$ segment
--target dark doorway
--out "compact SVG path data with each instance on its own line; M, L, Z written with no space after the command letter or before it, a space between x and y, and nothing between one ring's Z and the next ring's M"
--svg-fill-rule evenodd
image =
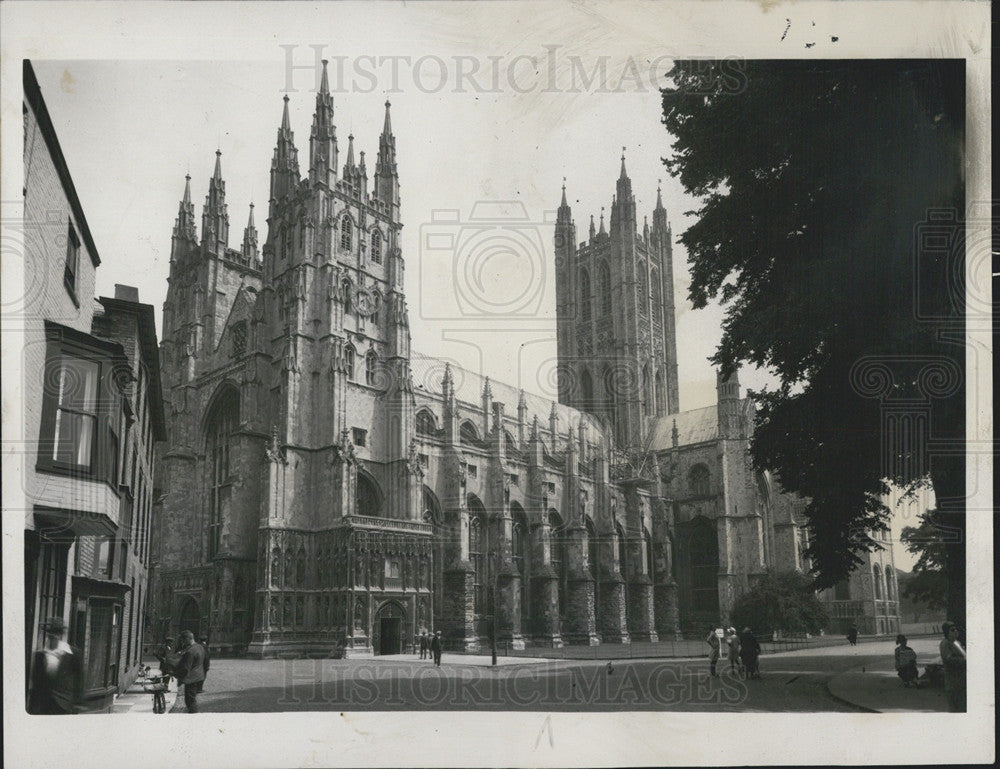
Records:
M382 655L389 655L401 653L401 618L383 617L380 620L380 642L378 654Z
M200 614L197 602L192 598L187 598L184 603L181 610L178 628L179 633L189 629L194 635L196 639L201 638L200 625Z

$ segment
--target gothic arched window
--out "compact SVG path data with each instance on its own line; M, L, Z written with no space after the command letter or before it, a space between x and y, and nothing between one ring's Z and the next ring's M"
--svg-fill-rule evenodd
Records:
M479 437L475 427L470 421L464 421L460 426L460 442L465 443L479 443Z
M621 525L617 523L616 528L616 552L620 573L623 577L627 577L627 556L625 532Z
M371 239L371 261L375 263L382 263L382 244L381 237L378 231L376 230L372 232Z
M876 600L883 600L883 590L882 573L880 567L876 564L873 569L874 592Z
M370 320L373 326L378 327L380 324L380 311L382 303L382 299L381 295L377 290L373 294L373 308Z
M486 613L486 585L487 581L486 566L486 553L485 530L486 526L485 511L473 496L470 501L469 557L473 570L473 595L474 613L481 614Z
M209 531L208 552L209 558L213 558L220 548L224 508L228 506L231 487L229 478L230 472L230 456L239 417L239 397L235 388L227 387L217 398L210 411L206 424L206 452L209 459L210 484L209 499Z
M436 422L431 412L426 409L422 409L416 413L416 433L422 435L433 436L436 432Z
M710 470L703 464L698 464L693 467L689 474L689 483L692 496L708 496L710 493Z
M658 415L664 415L666 412L666 401L662 371L657 371L655 378L655 390L656 406L655 413Z
M374 350L369 350L365 357L365 381L368 386L373 386L377 383L378 375L378 357Z
M378 489L373 480L366 475L360 472L356 475L357 480L356 487L357 491L356 508L357 515L374 517L379 515L381 506L381 498Z
M521 617L528 617L529 583L529 575L528 571L529 533L526 516L520 507L516 502L511 504L513 521L512 530L512 559L520 577Z
M581 318L584 322L590 322L591 318L591 291L590 278L586 269L580 271L580 296Z
M660 317L661 306L662 302L662 293L658 270L652 269L650 275L650 279L652 291L653 303L653 309L657 317Z
M599 270L598 279L599 283L598 287L600 299L601 314L605 316L611 314L612 306L612 295L610 269L606 262L601 261L599 265Z
M348 344L344 350L344 365L346 374L349 379L353 380L355 375L355 367L356 351L352 344Z
M340 245L343 250L350 250L352 247L353 224L349 216L345 215L341 221Z
M650 373L648 362L643 368L642 373L642 395L646 412L648 413L652 411L652 395Z

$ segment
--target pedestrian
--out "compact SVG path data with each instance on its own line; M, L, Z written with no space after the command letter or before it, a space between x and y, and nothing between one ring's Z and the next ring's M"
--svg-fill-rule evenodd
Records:
M207 675L209 671L210 663L209 642L207 636L201 639L200 643L204 651L204 660L203 667L205 676L205 680L207 680ZM204 680L200 690L200 691L204 691Z
M731 673L739 673L740 667L740 660L741 644L740 639L734 627L730 627L727 632L726 641L728 648L728 654L731 666Z
M740 654L743 665L749 678L755 678L759 679L759 657L761 649L760 645L755 636L749 627L745 627L741 635L740 642Z
M194 634L189 630L184 630L180 636L181 657L174 671L179 683L184 685L184 700L188 713L198 713L197 695L201 692L205 675L204 667L205 655L204 647L194 641Z
M917 666L917 656L914 650L907 645L907 640L905 635L899 634L896 638L896 648L894 654L897 673L906 687L912 686L919 687L919 672Z
M154 652L154 657L158 660L161 674L169 676L173 674L173 668L176 661L174 654L174 638L169 636L164 639L164 642L159 645Z
M958 639L958 629L954 622L946 621L942 626L944 637L939 646L944 672L945 688L951 712L966 712L966 653Z
M428 639L426 631L422 631L420 635L419 642L420 659L422 660L427 659L429 646Z
M710 675L714 677L718 675L716 669L720 653L721 645L719 636L716 628L710 626L710 630L706 640L710 648L709 652L710 670Z
M434 662L436 666L441 666L442 646L441 632L439 629L431 639L430 644L430 650L433 656Z
M79 651L70 646L63 638L67 628L60 617L50 617L43 625L45 645L33 655L27 711L32 714L73 714L78 712L82 703L83 679L81 656Z
M856 646L857 641L858 637L858 630L856 626L852 624L847 632L847 639L851 646Z

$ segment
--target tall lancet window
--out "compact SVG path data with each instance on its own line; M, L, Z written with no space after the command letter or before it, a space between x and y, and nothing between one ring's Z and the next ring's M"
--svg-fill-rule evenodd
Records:
M381 236L377 230L372 232L371 239L371 261L375 263L382 263L382 245Z
M239 399L237 391L232 388L228 388L219 395L211 409L206 428L206 453L209 459L209 526L208 557L212 558L217 554L221 544L221 535L224 513L228 505L231 487L230 476L230 458L239 417Z
M600 300L601 314L606 316L611 314L612 306L612 294L610 270L606 262L601 261L599 267L599 282L598 289L600 293Z
M352 247L353 224L349 216L344 216L341 221L340 245L343 250L350 250Z
M589 323L591 319L591 288L589 275L586 270L581 270L580 277L580 297L581 319L585 322Z

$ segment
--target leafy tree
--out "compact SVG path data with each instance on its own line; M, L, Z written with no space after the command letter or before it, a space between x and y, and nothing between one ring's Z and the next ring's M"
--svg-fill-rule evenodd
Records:
M910 577L903 583L903 594L908 598L932 610L945 608L948 592L948 580L945 572L946 554L941 535L941 528L935 519L939 515L936 509L920 514L920 524L916 527L905 526L900 535L900 541L911 554L919 556Z
M886 526L889 512L882 502L891 482L905 487L929 475L950 534L944 545L951 617L964 618L964 346L963 227L964 63L937 61L828 61L676 62L663 95L663 123L674 140L666 167L699 202L696 220L681 236L691 268L690 300L697 309L718 297L725 309L722 340L712 360L727 375L745 361L772 372L780 383L755 394L759 421L750 447L756 464L776 471L784 488L809 499L806 515L811 535L810 556L817 586L832 586L861 562L859 554L877 547L868 532ZM958 450L930 457L925 432L899 433L887 427L892 405L930 403L933 439ZM944 239L937 250L918 248L928 227ZM928 367L937 371L936 387L928 387ZM932 218L939 208L946 219Z
M817 633L827 626L828 615L824 606L816 596L813 581L807 576L795 571L785 572L767 571L755 580L751 588L736 598L730 613L731 622L736 628L749 627L759 634L769 634L777 630L787 634Z

